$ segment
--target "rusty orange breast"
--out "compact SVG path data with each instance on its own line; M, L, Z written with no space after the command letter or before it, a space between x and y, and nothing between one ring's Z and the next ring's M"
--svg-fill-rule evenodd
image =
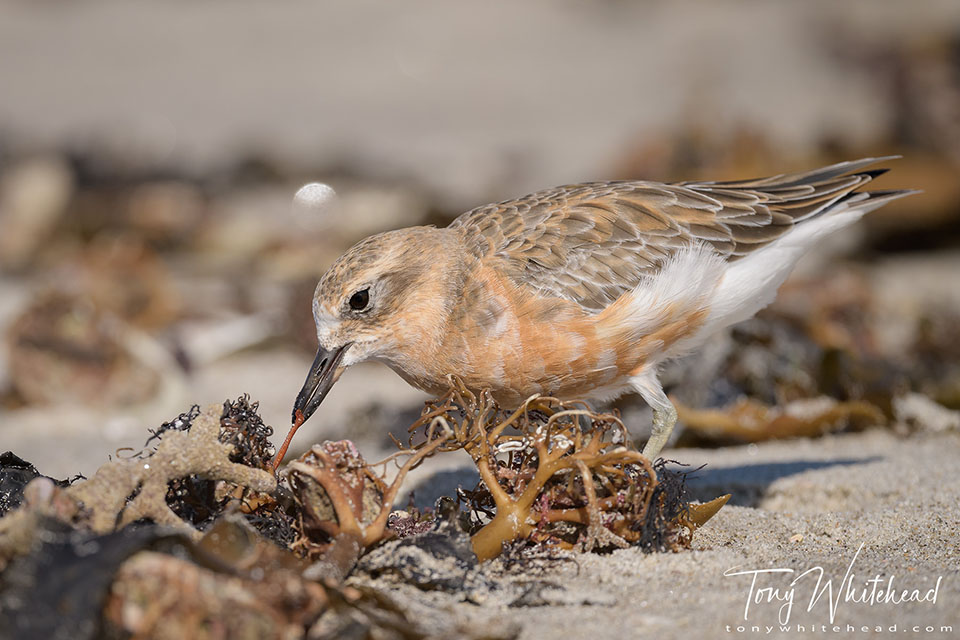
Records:
M631 349L623 349L621 332L603 325L602 316L589 314L573 302L557 298L541 297L526 289L518 287L494 268L481 265L471 275L448 321L444 340L435 358L436 372L442 378L447 373L456 373L472 389L490 389L501 404L515 405L535 393L572 397L588 394L592 389L613 383L638 365Z

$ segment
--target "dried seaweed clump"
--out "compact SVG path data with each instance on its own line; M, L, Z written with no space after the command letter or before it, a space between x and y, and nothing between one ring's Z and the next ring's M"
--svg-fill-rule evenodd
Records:
M268 470L272 469L271 461L276 451L268 439L273 435L273 428L265 424L259 414L259 402L250 402L249 396L244 394L235 401L224 401L221 423L220 441L233 447L233 452L230 457L231 461L259 469Z
M258 413L259 403L250 401L246 394L233 401L225 400L220 417L219 442L232 448L228 458L231 462L270 472L270 461L274 451L268 439L273 432L272 427L265 425ZM170 481L166 498L167 505L180 518L198 528L203 529L222 513L231 501L246 501L250 492L241 487L229 490L217 480L199 474L193 474ZM163 424L156 430L150 430L151 436L144 445L148 448L138 454L137 458L146 460L155 454L156 449L149 447L154 440L162 441L166 434L189 431L200 413L199 407L195 405L191 409L172 420Z
M481 560L498 556L504 544L519 540L585 550L600 550L637 545L649 550L677 550L690 544L693 529L714 514L727 501L723 498L701 506L690 505L683 490L682 477L652 463L632 447L627 431L616 413L595 414L584 402L563 402L554 398L534 396L512 414L502 411L487 392L477 395L466 389L458 379L451 377L451 390L439 401L428 403L421 417L411 428L411 449L416 434L425 429L433 435L439 425L453 433L439 444L439 451L462 449L470 454L481 475L482 482L475 490L463 493L477 518L477 529L472 540L475 553ZM438 439L429 436L424 446L437 446Z
M388 526L398 492L408 472L436 451L451 435L448 429L438 432L431 431L428 441L414 451L401 451L397 456L407 455L407 459L392 482L388 484L362 457L352 442L346 440L315 445L299 459L288 464L284 473L295 496L299 512L300 538L291 546L294 550L315 557L329 551L336 541L340 546L353 548L354 562L360 551L394 535Z

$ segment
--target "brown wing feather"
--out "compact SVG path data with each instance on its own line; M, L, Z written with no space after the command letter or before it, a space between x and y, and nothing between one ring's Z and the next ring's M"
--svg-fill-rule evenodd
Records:
M866 167L886 158L870 158L826 167L807 172L751 180L724 182L690 182L671 184L640 181L599 182L565 186L478 208L459 216L450 226L461 230L467 247L477 258L502 260L505 271L519 285L576 302L587 311L599 311L658 270L678 249L705 242L731 262L787 234L796 224L826 211L883 171L862 171Z

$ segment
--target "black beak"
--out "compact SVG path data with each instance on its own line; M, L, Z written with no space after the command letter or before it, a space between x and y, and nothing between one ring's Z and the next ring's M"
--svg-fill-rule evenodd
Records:
M352 343L348 343L343 346L329 351L320 346L304 384L296 399L293 410L293 422L297 422L297 412L302 413L303 421L309 418L317 409L335 382L335 374L344 354Z

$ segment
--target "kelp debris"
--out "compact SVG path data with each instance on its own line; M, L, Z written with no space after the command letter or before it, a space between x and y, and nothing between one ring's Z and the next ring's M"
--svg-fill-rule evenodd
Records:
M295 550L300 546L311 556L326 551L329 544L341 536L354 540L359 551L394 535L388 524L398 492L408 472L439 449L450 435L446 429L417 449L398 452L398 456L408 456L390 485L367 464L351 441L327 442L314 446L299 459L288 464L284 472L300 507L300 519L303 536L292 546Z
M505 544L518 540L590 551L637 545L647 550L676 550L690 546L693 527L684 516L690 507L683 490L682 476L655 465L632 447L626 428L615 413L596 414L584 402L563 402L554 398L534 396L511 414L500 409L488 393L474 394L455 377L450 378L451 390L438 401L428 402L420 419L411 428L411 444L418 431L435 432L437 424L453 433L438 446L443 451L462 449L470 454L480 473L481 483L473 491L463 492L471 511L477 516L472 548L481 560L497 557ZM437 439L428 437L423 446L436 446Z
M158 637L334 637L346 631L380 637L417 638L429 635L384 595L363 585L365 580L387 575L423 590L437 589L456 593L472 603L506 596L489 572L504 572L507 565L482 565L508 547L516 558L522 547L553 559L572 549L601 551L633 544L649 551L688 547L692 533L722 506L724 499L700 507L687 501L683 475L644 458L633 446L617 414L597 414L581 403L564 403L552 398L533 398L513 414L500 410L487 394L473 395L455 377L445 398L429 403L411 430L410 442L384 461L369 465L351 441L323 442L280 470L279 479L272 473L271 429L257 415L257 405L246 397L202 410L195 406L152 432L143 452L104 464L92 478L63 487L44 477L33 478L22 492L22 505L0 520L0 570L30 573L50 556L42 540L53 539L45 532L60 531L70 545L92 549L90 562L96 562L107 540L123 542L123 552L90 574L100 577L91 599L81 599L88 633ZM470 453L483 479L476 488L438 502L435 510L394 509L405 476L430 456L459 449ZM48 578L39 579L10 597L28 600L51 586ZM80 582L62 582L71 588L63 597L76 599ZM18 471L33 473L27 464L11 458ZM511 637L517 630L505 628L493 635ZM174 539L174 551L154 541ZM386 463L399 467L388 482ZM57 582L59 574L53 568L44 574ZM520 597L511 586L509 600Z
M473 550L469 533L462 525L457 504L451 498L441 498L436 507L437 517L429 521L423 520L422 525L426 530L416 535L390 541L372 550L360 560L360 569L371 576L392 575L423 590L441 590L460 593L470 600L477 601L485 593L495 588L478 569L478 560Z
M233 451L230 457L231 461L259 469L268 470L272 468L271 460L275 453L269 439L273 434L273 428L265 424L259 414L259 402L250 402L249 396L244 394L235 401L225 401L220 419L221 423L220 441L233 447Z
M134 526L104 535L72 528L69 524L53 518L44 518L33 531L35 539L31 553L17 557L4 572L0 597L0 637L37 638L76 640L102 638L101 612L117 571L131 556L145 549L162 549L171 553L184 553L190 543L185 538L155 526ZM16 635L7 636L5 632L16 630Z
M827 396L793 401L782 407L769 407L755 400L742 398L731 405L721 409L692 409L679 402L674 402L679 418L687 428L701 435L715 439L739 442L758 442L772 439L796 437L814 437L844 429L860 429L885 423L884 414L871 403L860 401L839 402Z
M78 480L85 479L81 474L66 480L57 480L42 475L34 465L22 459L12 452L8 451L0 454L0 518L19 507L22 503L24 490L28 483L34 479L40 477L47 478L57 486L65 487Z

